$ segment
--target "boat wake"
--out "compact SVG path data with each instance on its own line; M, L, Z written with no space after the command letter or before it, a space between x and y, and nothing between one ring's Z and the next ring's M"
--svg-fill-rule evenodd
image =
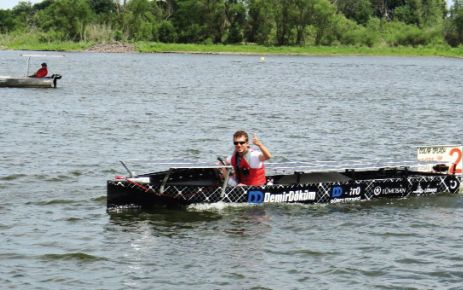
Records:
M187 210L192 211L219 211L231 208L247 208L259 206L260 205L245 203L230 203L219 201L220 202L212 203L204 203L192 204L187 207Z

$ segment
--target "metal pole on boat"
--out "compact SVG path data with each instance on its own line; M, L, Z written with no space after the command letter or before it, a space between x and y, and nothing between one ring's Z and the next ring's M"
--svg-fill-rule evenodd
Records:
M172 168L170 168L167 173L164 177L164 178L161 184L159 191L160 194L164 193L165 188L165 184L166 185L171 173L172 173Z
M28 56L27 60L27 64L25 77L28 77L29 75L30 60L31 56Z
M226 188L228 184L230 176L231 168L232 167L226 166L225 167L226 171L223 182L221 193L221 195L222 199L225 195Z
M217 157L218 161L223 165L225 169L225 173L222 187L221 192L221 197L223 198L225 195L226 188L228 184L230 176L231 171L231 167L229 165L228 167L226 163L221 157Z
M127 171L129 173L129 177L131 178L134 177L135 174L128 168L124 162L120 160L120 162Z

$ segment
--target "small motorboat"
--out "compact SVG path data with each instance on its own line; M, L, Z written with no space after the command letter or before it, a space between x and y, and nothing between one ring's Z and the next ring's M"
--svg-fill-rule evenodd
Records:
M442 193L455 193L459 192L461 180L461 159L457 163L445 163L410 166L404 166L369 168L354 168L338 170L304 170L299 167L289 170L285 167L284 173L277 173L277 168L272 169L275 173L267 175L267 184L260 186L230 186L228 180L232 172L232 167L223 165L209 166L178 166L162 171L138 175L134 175L122 161L122 163L129 173L129 177L119 176L107 181L107 209L125 207L149 208L157 206L187 206L193 204L222 202L227 203L265 204L288 203L316 204L321 203L341 203L384 198L403 198L411 196L424 196ZM454 147L459 149L461 154L461 147ZM443 158L437 158L442 162Z
M47 77L40 78L34 77L29 76L30 59L33 57L50 58L63 57L63 55L20 55L27 58L27 62L26 71L24 76L0 76L0 87L25 88L57 88L57 81L63 77L59 74L52 74L51 76Z
M27 88L57 88L57 81L63 77L58 74L54 74L49 77L40 78L30 77L18 77L4 76L0 76L0 87L4 87Z

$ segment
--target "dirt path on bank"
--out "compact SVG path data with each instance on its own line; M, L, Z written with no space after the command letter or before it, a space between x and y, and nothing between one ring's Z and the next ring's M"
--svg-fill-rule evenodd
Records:
M114 43L97 44L85 50L87 52L92 52L111 53L121 53L136 52L134 45L130 44L117 42L112 42Z

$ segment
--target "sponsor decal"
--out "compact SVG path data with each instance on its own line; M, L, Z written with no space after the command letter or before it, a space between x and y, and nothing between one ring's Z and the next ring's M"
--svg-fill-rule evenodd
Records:
M355 197L353 197L337 199L330 200L330 203L345 203L357 201L361 200L361 197L359 196Z
M416 190L411 193L417 194L430 193L437 193L438 191L438 189L436 188L426 188L424 189L420 187L422 186L419 186Z
M423 147L418 147L417 149L418 155L429 154L441 154L446 153L447 150L446 146L425 146Z
M391 194L402 194L406 193L406 189L404 188L385 188L382 190L382 194L388 195Z
M349 191L346 192L346 195L353 196L357 196L361 194L361 188L362 187L359 186L355 187L349 188Z
M264 198L264 203L280 203L291 202L310 201L314 201L316 196L316 192L314 192L307 190L296 190L294 191L284 192L280 194L273 194L269 192L266 192Z
M459 182L456 180L451 180L449 184L450 189L454 190L455 189L459 186Z
M383 188L380 186L376 186L373 191L374 195L377 196L381 194L384 195L391 195L404 194L406 193L406 189L404 188L396 188L398 187L388 188L390 187Z
M259 204L263 202L263 197L264 195L262 191L249 191L248 194L248 203L255 204Z
M462 174L463 160L463 146L443 145L441 146L425 146L417 148L417 159L421 161L435 161L447 163L450 166L449 173L460 175Z
M331 198L338 198L342 196L344 191L343 191L342 187L338 186L334 186L332 189L331 194Z
M361 200L360 193L361 195L361 188L360 186L354 187L347 187L345 191L341 186L334 186L331 191L331 198L330 203L342 203L356 201Z

